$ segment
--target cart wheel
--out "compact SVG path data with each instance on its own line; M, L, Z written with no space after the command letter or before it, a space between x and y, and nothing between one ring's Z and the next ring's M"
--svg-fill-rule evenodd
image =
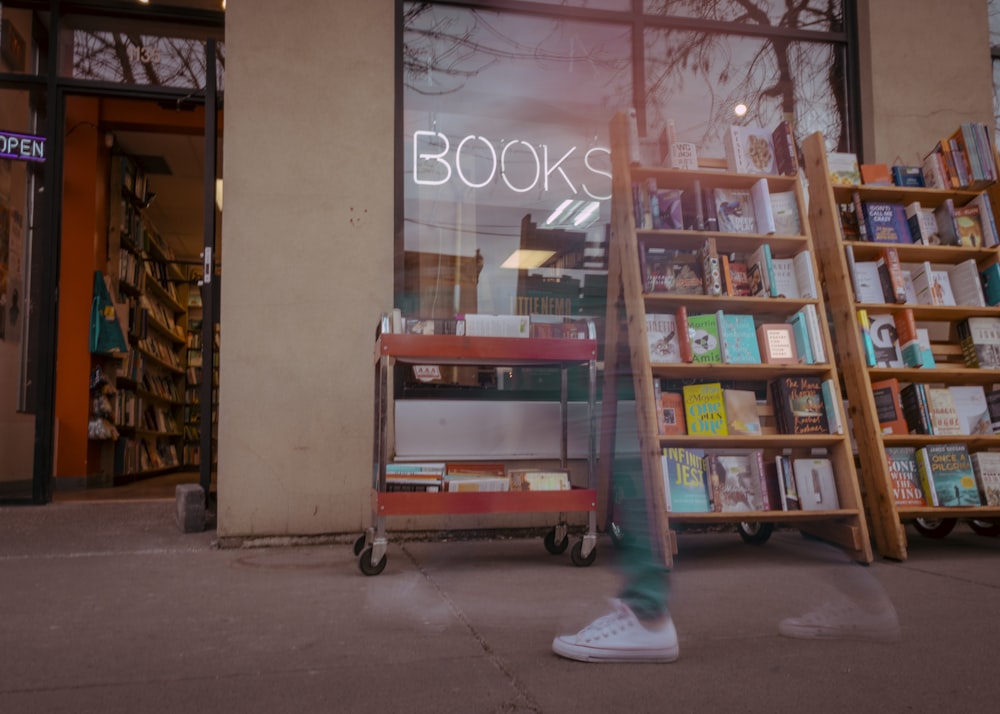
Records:
M555 527L544 536L544 545L546 549L550 554L557 555L562 554L567 549L569 541L568 536L564 536L560 542L555 542L556 534Z
M626 543L627 535L623 529L618 523L610 522L607 528L607 532L614 547L619 548L624 547Z
M918 518L914 520L913 524L918 533L928 538L939 539L946 537L954 528L957 523L957 518L934 519Z
M363 550L358 561L359 568L362 573L367 576L373 576L382 573L386 566L387 562L387 556L385 553L376 565L371 564L372 547Z
M1000 520L969 519L968 524L975 533L982 536L991 537L1000 535Z
M571 550L571 560L574 565L578 567L585 567L590 565L596 560L597 549L595 546L585 558L582 554L583 542L581 539L575 543Z
M366 535L363 534L357 538L353 545L353 552L355 556L359 556L363 550L365 546L366 539Z
M740 536L744 543L755 545L763 545L770 537L774 528L774 524L767 522L741 522L737 524L737 529Z

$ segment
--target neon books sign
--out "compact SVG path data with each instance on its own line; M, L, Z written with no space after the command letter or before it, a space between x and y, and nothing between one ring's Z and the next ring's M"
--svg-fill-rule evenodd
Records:
M597 165L601 159L610 156L610 149L595 146L582 154L583 167L574 170L584 174L573 178L567 171L573 155L578 153L578 147L574 146L557 158L544 143L538 147L525 140L517 139L495 143L483 136L470 134L462 138L452 150L451 142L445 134L435 131L418 130L413 133L413 182L422 186L441 186L454 179L470 189L479 189L490 185L496 178L513 193L526 193L538 188L564 193L567 186L574 195L581 191L594 200L610 199L610 194L597 194L592 186L595 181L611 180L611 172ZM471 160L485 164L485 176L470 177L463 168L463 155L466 167ZM519 167L517 172L510 171L515 164Z
M0 130L0 158L12 159L29 161L44 162L45 158L45 138L40 136L24 135Z

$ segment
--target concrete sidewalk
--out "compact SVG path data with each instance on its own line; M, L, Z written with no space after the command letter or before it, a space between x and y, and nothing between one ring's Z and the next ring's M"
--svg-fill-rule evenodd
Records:
M556 658L549 649L553 635L576 630L604 611L619 583L612 544L602 537L595 565L576 569L567 555L549 556L539 539L391 543L386 571L375 578L360 575L349 537L334 545L218 549L214 532L182 535L174 522L174 502L0 507L0 713L153 712L495 712L873 712L993 710L1000 699L1000 539L978 537L962 525L944 541L911 536L908 562L879 561L867 568L850 564L793 532L777 532L764 547L745 546L735 534L680 534L672 607L681 642L681 660L669 665L588 665ZM836 585L872 577L894 603L904 631L899 644L790 640L777 635L777 622L838 595Z

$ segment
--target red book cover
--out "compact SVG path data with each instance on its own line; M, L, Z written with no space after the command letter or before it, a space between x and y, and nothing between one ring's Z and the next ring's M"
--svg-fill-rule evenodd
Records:
M687 310L685 306L681 305L676 310L675 314L681 359L682 362L689 363L693 361L694 355L690 340L690 334L688 328Z

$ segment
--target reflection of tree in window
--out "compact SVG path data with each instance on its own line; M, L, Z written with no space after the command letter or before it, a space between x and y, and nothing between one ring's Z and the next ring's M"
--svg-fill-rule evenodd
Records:
M197 40L141 35L133 33L91 32L76 30L74 34L73 72L75 78L152 86L204 88L206 72L205 42ZM225 63L224 44L218 43L215 60L222 70Z

